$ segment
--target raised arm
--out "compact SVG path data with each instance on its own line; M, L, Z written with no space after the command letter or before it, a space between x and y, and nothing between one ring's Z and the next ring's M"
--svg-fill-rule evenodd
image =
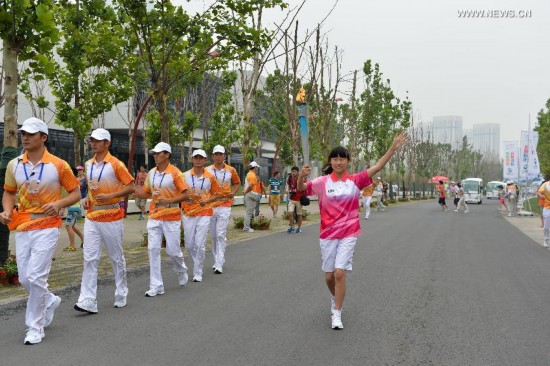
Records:
M399 148L406 144L408 141L408 135L406 132L402 132L394 138L392 145L384 155L378 160L376 164L369 168L367 170L369 177L371 177L378 173L386 164Z

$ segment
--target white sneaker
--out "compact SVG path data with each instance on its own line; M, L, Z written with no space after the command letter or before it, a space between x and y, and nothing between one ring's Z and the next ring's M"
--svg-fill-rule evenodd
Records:
M179 273L178 274L178 281L180 286L185 286L187 284L188 280L188 276L187 272L181 272Z
M465 210L464 213L469 213L470 211L469 210Z
M251 233L255 231L254 229L250 228L248 229L243 229L244 232L248 232Z
M543 243L543 247L545 248L548 248L549 247L547 242L546 241Z
M54 301L51 305L47 307L44 319L44 328L49 326L53 320L55 311L60 304L61 302L61 298L57 296L55 296L55 300Z
M27 331L26 336L24 340L24 344L29 345L40 343L45 336L44 331L31 328L30 327Z
M116 300L114 303L114 308L122 308L126 306L127 302L127 300L125 296L124 298L120 300Z
M146 292L145 291L145 296L148 297L154 297L158 295L163 295L164 293L164 288L160 288L158 289L151 289Z
M202 280L202 275L195 275L193 278L193 282L201 282Z
M336 310L332 312L332 318L331 316L332 322L332 329L336 330L343 329L344 327L341 318L341 311L338 311Z
M459 212L459 210L457 209L455 209L454 212Z
M88 314L94 314L98 313L97 304L96 300L92 299L85 299L81 302L77 302L74 306L74 309L78 311L90 313Z

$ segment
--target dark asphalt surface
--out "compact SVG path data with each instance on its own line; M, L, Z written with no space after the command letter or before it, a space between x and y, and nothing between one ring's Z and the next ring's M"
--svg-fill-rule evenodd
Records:
M317 225L307 227L301 235L281 233L229 247L224 275L215 275L206 270L202 284L191 283L180 289L170 265L164 265L165 295L147 299L142 295L148 288L148 271L130 276L128 307L121 309L112 309L114 288L109 284L99 287L99 315L85 315L71 309L79 293L75 290L61 294L63 301L42 343L34 346L24 346L24 311L4 311L1 317L0 338L0 365L371 365L550 365L550 291L550 253L507 222L497 210L498 202L485 202L481 205L472 205L470 214L441 212L434 201L392 207L381 213L372 213L370 221L362 220L363 234L359 239L354 261L354 270L348 277L348 292L343 312L344 331L330 329L330 303L320 266ZM206 269L211 267L211 256L208 252ZM186 258L187 267L191 267L190 258Z

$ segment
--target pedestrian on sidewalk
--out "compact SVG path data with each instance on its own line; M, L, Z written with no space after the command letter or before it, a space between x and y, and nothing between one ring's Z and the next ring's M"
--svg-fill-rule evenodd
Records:
M126 263L122 247L124 208L120 207L124 197L134 192L133 178L123 163L108 152L111 145L111 135L107 130L99 128L91 132L90 142L94 157L85 163L85 170L89 190L88 195L83 201L83 206L87 211L84 227L84 262L80 294L74 309L78 311L94 314L98 312L97 303L97 272L103 244L106 248L111 261L115 280L115 295L114 308L121 308L126 306L128 293L126 269Z
M213 210L212 203L217 200L220 189L216 179L213 175L204 168L207 157L206 152L202 149L198 149L192 152L192 159L193 167L184 173L184 178L185 182L190 189L189 199L182 201L184 234L185 244L193 260L193 282L202 282L203 268L205 256L205 245L211 218L213 215Z
M460 208L463 207L464 207L464 213L468 213L469 212L469 208L465 200L465 192L461 182L458 182L457 184L458 190L457 195L459 199L458 205L456 210L453 211L458 212L459 212Z
M377 201L377 212L381 211L385 211L385 205L383 204L384 192L384 185L383 181L381 177L377 177L377 179L378 183L377 183L375 188Z
M298 190L306 191L307 195L317 195L319 199L319 206L321 218L320 235L320 244L322 259L322 269L325 273L325 280L331 295L331 323L332 329L343 329L341 314L346 292L346 271L352 271L353 255L357 238L361 233L359 218L359 203L357 199L361 189L373 183L372 176L381 170L398 149L408 141L408 135L404 132L396 136L390 148L375 165L358 174L350 175L347 169L351 159L349 151L342 147L334 148L330 153L328 159L327 175L319 177L306 183L304 179L311 173L311 167L305 164L298 178Z
M506 193L503 185L499 185L498 187L499 191L498 190L499 207L499 211L508 211L508 207L505 200L506 198Z
M270 187L270 191L269 204L273 214L273 218L277 218L278 209L280 205L280 201L281 191L282 180L278 171L274 171L273 176L269 179L268 183Z
M299 169L296 165L291 168L291 174L287 181L287 191L289 199L288 212L289 224L289 228L287 231L290 235L295 229L297 234L302 232L301 228L302 224L302 210L301 197L303 193L298 187L298 181ZM305 178L301 179L305 182ZM296 227L294 226L296 223Z
M365 210L365 219L369 219L371 210L370 204L371 202L373 192L375 188L374 183L365 187L362 192L363 202L363 206Z
M140 209L141 213L140 212L139 220L143 220L146 215L146 210L147 198L144 199L140 197L144 187L145 181L148 175L144 165L140 165L139 171L136 175L135 184L135 191L139 193L139 195L135 195L135 202L136 206Z
M84 238L83 234L76 224L78 219L82 217L81 200L79 199L76 203L70 206L66 210L65 219L65 226L68 236L69 241L69 245L63 249L63 251L72 252L76 251L75 234L80 238L81 242L80 246L82 249ZM77 175L79 171L75 168L71 168L73 173L73 174ZM82 191L79 189L80 193Z
M260 168L257 162L254 161L249 164L249 171L245 180L244 197L245 211L243 232L254 232L250 225L251 220L254 216L256 205L259 200L261 200L262 190L261 192L260 180L256 170Z
M226 235L232 208L234 196L240 187L241 181L236 169L229 165L225 164L226 152L224 147L220 145L216 145L213 150L213 164L206 169L213 174L219 186L220 190L218 197L212 204L213 208L213 215L210 219L210 231L212 239L212 252L214 263L212 268L216 274L222 274L225 261L225 251L227 243Z
M543 247L548 248L550 244L550 180L545 181L538 189L537 194L539 198L544 198L544 208L542 212L542 215L544 222L543 228L544 232L544 238Z
M3 211L0 215L0 222L8 226L9 230L15 231L16 255L20 282L28 294L25 317L25 322L28 327L24 341L27 345L40 343L45 336L44 329L51 324L56 309L62 301L48 290L48 279L53 255L57 242L62 221L59 211L79 201L80 191L78 182L67 162L49 153L45 145L49 138L48 126L41 120L36 118L30 118L24 121L20 131L24 154L10 161L6 167L4 190L2 201ZM65 198L61 198L62 186L68 193Z
M172 150L170 145L160 141L149 153L153 155L156 167L149 171L141 189L135 191L135 196L143 199L152 198L147 225L147 236L150 271L150 281L149 290L144 293L147 298L161 295L165 293L161 269L161 246L163 235L166 240L166 253L172 260L173 268L177 275L180 286L184 286L188 280L188 271L184 261L184 257L181 248L181 210L178 204L189 197L188 187L184 181L182 173L179 169L170 163Z
M517 212L517 198L519 195L519 190L517 186L515 185L513 181L508 181L507 184L507 193L509 204L509 211L508 216L511 217L515 217Z

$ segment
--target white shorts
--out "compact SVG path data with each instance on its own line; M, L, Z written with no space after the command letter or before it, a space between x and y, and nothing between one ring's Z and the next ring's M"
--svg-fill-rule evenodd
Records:
M349 238L337 239L320 239L320 245L322 260L322 270L327 273L336 271L334 269L343 269L350 272L352 269L353 256L355 247L357 241L357 237L347 237Z

